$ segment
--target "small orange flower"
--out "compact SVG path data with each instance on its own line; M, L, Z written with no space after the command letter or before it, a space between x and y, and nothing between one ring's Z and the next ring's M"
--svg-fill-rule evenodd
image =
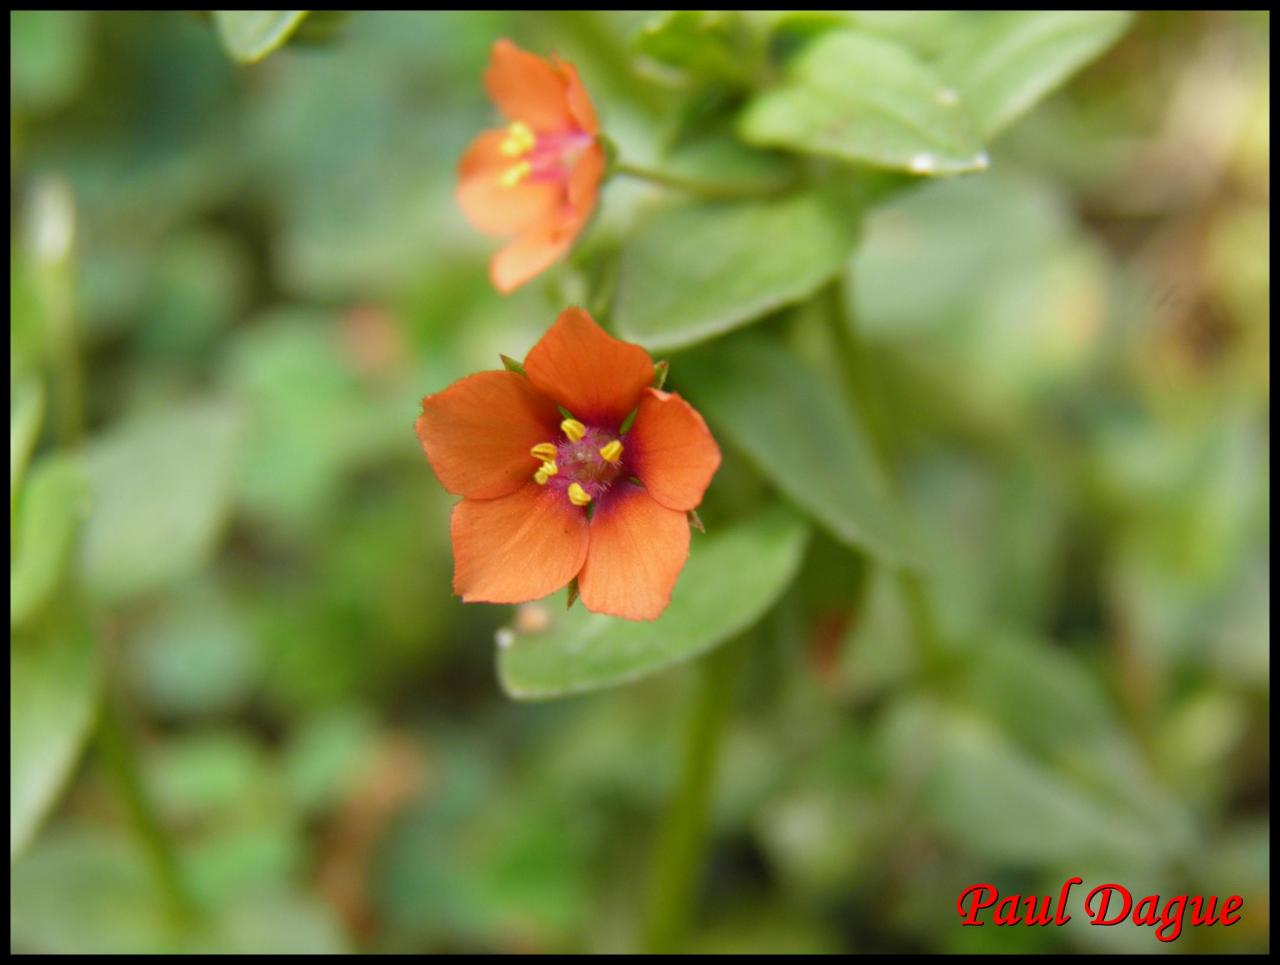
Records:
M556 59L551 62L522 50L506 39L495 42L485 80L489 95L510 123L506 128L486 131L474 140L460 161L457 197L464 214L480 232L513 239L492 258L490 272L493 283L503 294L512 291L547 268L567 251L591 215L605 166L605 152L596 139L599 122L573 65Z
M688 553L690 535L687 514L698 505L721 460L719 450L699 413L676 394L653 389L655 365L642 347L609 337L581 308L566 309L525 358L524 373L488 370L465 377L439 393L425 397L415 427L425 453L443 487L462 498L451 514L455 592L466 602L519 603L543 597L578 577L580 598L587 609L635 620L651 620L663 613Z

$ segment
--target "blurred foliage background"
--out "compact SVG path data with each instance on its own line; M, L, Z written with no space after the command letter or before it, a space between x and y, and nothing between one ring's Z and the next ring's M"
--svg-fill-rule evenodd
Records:
M624 158L661 163L673 135L733 101L670 70L647 13L386 13L310 18L285 46L248 67L228 56L214 19L189 13L11 12L11 948L41 952L202 950L625 951L639 942L658 826L678 784L693 675L685 664L609 690L544 702L511 700L495 675L495 635L541 631L564 598L512 610L460 604L450 596L449 506L411 431L421 395L528 348L564 306L599 296L597 267L664 191L620 179L607 186L595 226L571 262L505 299L486 280L490 243L466 226L452 199L456 158L494 115L480 80L496 37L574 61ZM855 254L839 265L881 446L922 537L928 566L917 583L899 581L818 519L760 623L726 650L738 665L710 805L704 869L688 888L680 946L693 951L1258 950L1269 948L1269 18L1254 13L1139 14L1113 46L991 143L986 173L913 182L867 208ZM983 880L1006 892L1052 894L1074 874L1142 893L1244 895L1244 920L1161 945L1146 928L960 928L953 909L961 888ZM783 502L740 429L727 435L710 368L753 364L750 347L729 340L671 357L671 388L704 394L726 458L702 515L712 536L742 510ZM881 14L861 26L929 54L947 47L948 15ZM781 20L718 18L705 36L771 29L779 58L837 14ZM763 322L819 369L832 353L803 306ZM693 71L743 83L710 39ZM766 427L780 400L748 398ZM922 598L935 625L919 633Z

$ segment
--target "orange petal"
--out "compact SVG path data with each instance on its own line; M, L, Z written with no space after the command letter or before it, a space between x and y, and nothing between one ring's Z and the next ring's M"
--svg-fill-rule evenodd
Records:
M721 455L717 445L700 414L678 395L649 388L644 391L633 426L627 434L624 445L629 465L644 484L647 492L656 500L670 509L686 512L696 508L720 463Z
M556 437L560 416L553 402L539 393L525 377L512 372L487 371L473 374L422 400L422 413L414 424L424 452L441 483L450 493L480 499L489 499L506 495L530 479L538 464L529 454L531 447Z
M478 231L496 236L509 236L518 234L537 222L551 218L560 201L561 189L555 183L527 179L510 187L501 184L502 177L516 161L501 154L499 147L507 135L504 130L489 130L475 138L464 154L458 166L459 183L456 196L463 213Z
M490 263L490 275L492 283L503 294L509 293L535 277L551 265L569 249L575 234L564 230L553 223L540 222L529 228L494 255Z
M510 121L523 121L539 133L568 130L575 126L568 106L565 77L547 60L520 49L509 40L501 39L494 44L485 78L485 84L490 96L501 111Z
M464 499L454 507L451 518L451 534L454 557L454 592L466 602L516 603L538 599L566 585L581 570L588 548L588 523L585 513L568 502L561 493L531 482L501 499L485 500Z
M530 380L536 388L569 410L577 420L604 428L616 429L636 405L643 389L652 382L654 371L653 361L642 347L615 339L598 326L585 310L575 307L566 309L528 354L524 364Z
M674 584L687 559L690 537L686 514L663 506L641 488L625 482L600 503L591 521L589 551L578 582L581 600L588 610L636 620L653 620L663 612L669 603Z
M595 136L598 132L599 126L595 111L574 65L558 58L553 58L554 63L561 73L566 85L566 97L568 109L578 129Z

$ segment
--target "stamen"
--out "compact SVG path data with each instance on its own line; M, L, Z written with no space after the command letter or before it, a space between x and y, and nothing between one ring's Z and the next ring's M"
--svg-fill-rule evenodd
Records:
M549 477L558 474L558 464L553 460L543 462L539 471Z
M536 445L529 451L533 457L543 462L554 462L557 455L557 449L556 444L549 442Z
M522 182L531 173L532 167L528 161L522 160L513 165L502 174L499 180L500 185L505 188L513 188Z
M569 499L573 505L582 507L588 505L591 501L591 496L576 482L570 485L567 491Z
M601 458L610 463L617 463L620 458L623 451L622 443L618 440L614 440L603 447L598 451Z
M560 428L571 441L575 442L579 441L584 437L586 430L585 426L580 422L571 418L562 421Z
M514 158L521 157L536 145L536 136L530 127L523 122L517 121L510 124L507 129L507 135L501 143L499 149L503 156Z
M544 468L539 468L535 473L533 478L538 485L546 485L549 477Z

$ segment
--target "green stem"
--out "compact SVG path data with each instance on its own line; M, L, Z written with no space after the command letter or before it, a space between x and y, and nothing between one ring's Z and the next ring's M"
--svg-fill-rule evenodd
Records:
M70 187L61 179L49 179L38 185L32 205L32 251L51 366L53 370L59 439L65 446L75 446L82 440L84 429L84 379L80 358L79 335L76 321L74 259L75 209Z
M895 496L901 501L903 491L897 466L897 454L890 445L891 427L871 366L867 364L866 353L858 337L846 299L843 280L838 279L828 285L824 293L828 307L827 315L839 358L849 401L859 416ZM900 568L895 573L916 641L924 661L926 673L933 675L945 672L948 658L943 648L937 620L923 581L917 571Z
M680 784L668 810L657 841L648 902L644 938L645 951L656 954L673 952L683 944L701 877L709 808L722 738L731 709L735 683L745 644L740 638L721 647L699 661L695 693L686 726Z
M176 923L186 925L195 917L196 905L171 839L158 814L141 774L132 729L126 718L123 702L116 687L108 682L105 692L98 735L99 745L105 762L117 785L131 822L164 894L170 914Z
M41 237L53 240L37 246L36 256L57 401L60 443L67 448L81 444L85 428L84 374L75 305L75 268L73 256L74 209L69 187L49 181L38 198L36 216ZM109 660L97 738L104 762L118 786L126 810L164 894L174 922L185 925L194 918L196 906L170 838L149 795L140 770L133 734L126 716L124 700L111 672L118 660ZM72 591L77 606L80 598Z
M790 180L735 182L706 182L665 171L661 171L617 160L613 166L614 173L624 175L705 198L723 200L768 197L782 193L794 186L794 182Z

